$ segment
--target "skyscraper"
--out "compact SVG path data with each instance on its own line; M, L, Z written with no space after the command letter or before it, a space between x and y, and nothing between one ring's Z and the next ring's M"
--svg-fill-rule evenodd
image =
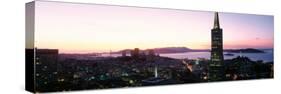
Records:
M219 17L218 12L215 12L214 23L213 29L211 31L211 61L209 65L209 81L219 81L223 79L224 77L224 71L223 64L224 59L223 54L223 35L222 31L223 31L220 27L219 21Z
M138 58L140 53L140 52L139 48L135 48L134 50L131 50L131 56L135 58Z

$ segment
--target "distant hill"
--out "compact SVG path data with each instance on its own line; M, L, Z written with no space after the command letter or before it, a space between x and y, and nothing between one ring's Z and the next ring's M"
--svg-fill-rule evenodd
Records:
M239 52L244 53L266 53L264 51L252 48L247 48L245 49L230 49L224 50L224 52L237 53L241 53Z
M157 53L177 53L188 52L192 50L192 49L184 47L164 47L162 48L154 48L154 51Z
M162 47L160 48L152 48L150 49L154 49L155 53L161 53L159 54L168 53L177 53L192 52L210 52L210 50L208 49L192 49L185 47ZM241 53L239 52L244 53L265 53L264 51L252 48L248 48L244 49L225 49L224 52L235 53ZM111 53L115 53L119 54L123 52L121 51L126 51L128 53L132 50L134 49L123 49L125 50L121 50L116 52L113 52ZM150 50L148 49L141 50L140 48L140 52Z
M192 49L185 47L163 47L159 48L150 48L153 49L155 53L161 53L159 54L168 53L176 53L191 52L204 52L209 51L211 50L203 49ZM134 49L125 49L123 50L122 50L115 52L112 53L122 53L124 51L128 52L127 53L131 51L132 50ZM145 49L143 50L139 50L142 51L146 51L150 49Z

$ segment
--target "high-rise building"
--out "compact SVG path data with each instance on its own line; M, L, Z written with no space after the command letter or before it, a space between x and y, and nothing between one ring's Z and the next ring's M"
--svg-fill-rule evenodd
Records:
M35 85L36 91L46 91L50 90L51 85L52 87L54 89L59 88L57 87L52 86L53 83L54 84L58 77L58 61L59 53L58 49L39 49L35 48L35 79L36 83Z
M135 49L131 51L131 56L135 58L138 58L140 53L140 52L139 48L135 48Z
M148 55L151 56L155 56L155 53L153 49L149 49L148 51Z
M127 54L125 50L123 51L122 52L122 57L126 57L126 53Z
M219 17L218 12L215 12L214 23L213 29L211 31L211 62L209 64L209 81L218 81L223 80L224 76L224 69L223 64L224 59L223 54L223 31L220 27L219 21Z

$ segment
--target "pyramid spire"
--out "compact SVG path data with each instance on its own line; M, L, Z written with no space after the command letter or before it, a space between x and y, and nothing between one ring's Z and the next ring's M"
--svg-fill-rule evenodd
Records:
M219 17L218 12L215 12L214 24L214 28L213 26L214 30L216 28L220 28L219 21Z

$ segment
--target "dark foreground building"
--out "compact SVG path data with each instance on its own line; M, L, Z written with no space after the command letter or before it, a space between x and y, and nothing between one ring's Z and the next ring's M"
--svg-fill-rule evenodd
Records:
M211 31L211 63L209 65L209 81L219 81L223 79L224 75L223 60L224 62L223 51L223 36L222 29L220 27L219 20L219 16L217 11L215 14L214 22L214 26L212 30Z
M59 53L58 49L36 49L35 47L35 67L34 65L35 72L34 70L35 76L34 74L35 82L35 91L38 92L48 91L54 89L54 91L57 87L56 86L56 82L58 77L57 73L58 75L58 53Z
M53 91L57 88L55 84L58 77L58 65L57 67L58 61L59 53L58 49L39 49L35 48L33 49L26 49L26 75L28 75L26 78L26 82L29 82L29 84L27 84L27 88L26 89L33 92L42 92Z

